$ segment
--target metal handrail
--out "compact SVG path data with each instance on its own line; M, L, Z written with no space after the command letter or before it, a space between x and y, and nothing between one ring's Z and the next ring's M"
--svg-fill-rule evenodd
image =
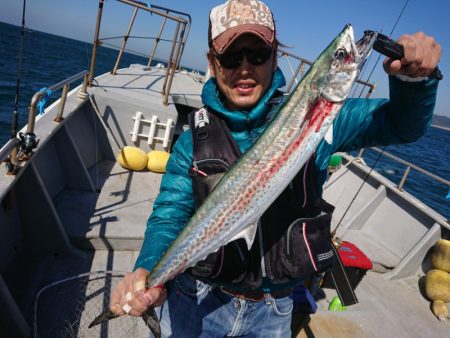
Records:
M10 161L12 166L12 168L8 170L8 173L13 174L15 173L19 162L19 146L27 155L31 155L32 151L37 146L36 137L34 130L38 103L48 94L43 91L38 91L32 97L29 109L27 127L26 133L25 137L21 136L21 139L15 138L10 139L6 145L0 150L0 162L7 160L7 157L11 155ZM81 90L82 93L86 93L88 80L89 71L85 70L84 71L69 77L49 87L48 90L54 92L63 89L60 100L58 113L54 121L58 122L62 121L65 102L69 91L69 85L75 81L84 78Z
M184 49L190 30L192 20L189 14L173 10L163 7L142 2L135 0L118 0L119 2L135 7L126 32L123 37L123 41L115 64L111 74L116 75L122 56L129 38L134 38L130 35L138 10L140 9L150 13L161 16L163 20L158 36L154 38L155 42L148 64L150 66L155 54L159 41L170 41L172 44L170 55L167 61L167 70L161 93L163 96L163 104L167 105L171 87L175 71L179 66ZM112 39L110 38L99 38L102 13L103 9L104 0L99 0L99 6L91 61L91 65L89 77L89 87L93 82L97 48L103 40ZM161 35L167 19L174 21L176 24L175 34L172 40L161 39ZM183 16L178 18L170 13Z
M181 46L181 50L179 54L179 58L177 60L175 67L175 69L177 69L179 65L181 60L181 56L183 55L184 49L189 35L192 22L192 20L191 16L187 13L182 12L170 9L156 5L151 4L149 5L153 8L160 9L165 11L168 13L170 12L178 14L186 17L187 19L187 29L186 33L182 32L183 35L184 33L184 39L180 39ZM159 39L163 42L165 40Z
M0 150L0 163L1 163L6 160L7 160L8 157L17 146L19 145L20 141L20 140L16 138L11 138Z
M290 93L293 88L294 84L298 81L299 72L303 78L304 72L304 65L311 66L314 62L282 49L279 49L280 58L285 57L289 65L292 75L291 80L287 87L286 92ZM363 80L357 79L356 82L365 86L369 87L368 91L365 97L368 98L372 94L376 87L375 83L371 83ZM297 59L299 63L295 71L294 71L290 62L290 58Z
M140 39L152 40L156 40L157 38L158 37L147 36L135 35L131 35L127 37L129 38ZM120 36L104 37L100 39L103 42L103 41L119 39L122 39L126 36L124 35L118 35ZM173 41L170 39L162 39L161 37L161 41L169 42ZM105 43L101 43L103 44Z
M46 93L42 91L38 91L32 97L28 115L27 133L34 133L34 129L36 117L37 105L46 94ZM84 78L82 90L86 93L88 71L84 69L84 71L69 77L47 88L53 92L58 90L82 78ZM62 95L67 95L68 91L63 91ZM62 96L62 98L65 103L65 97Z
M111 74L115 75L119 66L120 62L128 40L130 35L131 30L133 25L138 11L138 7L135 7L126 33L123 40L122 45L122 47L120 48L116 63L111 73Z
M406 166L405 172L403 174L399 184L397 187L399 190L403 190L403 187L406 182L407 177L411 169L413 169L437 181L450 187L450 181L449 181L434 174L420 167L398 157L383 150L376 147L371 147L369 148L393 160ZM361 158L363 154L365 149L361 149L358 155L358 158Z

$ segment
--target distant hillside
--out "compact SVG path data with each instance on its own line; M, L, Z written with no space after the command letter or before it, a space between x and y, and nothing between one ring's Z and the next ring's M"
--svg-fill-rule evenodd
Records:
M435 115L433 116L432 125L437 126L448 128L450 128L450 117L438 115Z

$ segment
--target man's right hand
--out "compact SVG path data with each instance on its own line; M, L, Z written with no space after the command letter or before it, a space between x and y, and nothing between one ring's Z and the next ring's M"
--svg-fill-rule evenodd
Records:
M146 283L149 271L139 267L136 271L128 274L123 278L112 292L110 300L110 310L119 315L127 314L133 316L141 316L148 308L151 304L156 307L162 305L165 301L167 297L167 293L165 287L156 287L148 289L146 287Z
M399 74L406 75L410 77L425 77L431 74L437 66L441 57L441 47L432 36L425 35L422 31L411 35L402 35L397 42L403 46L404 52L404 56L402 60L394 60L386 58L384 62L384 68L386 72L391 75L395 75Z

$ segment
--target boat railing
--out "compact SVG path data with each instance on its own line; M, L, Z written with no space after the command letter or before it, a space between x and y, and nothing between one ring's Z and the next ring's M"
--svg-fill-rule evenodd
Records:
M10 174L16 171L20 156L19 153L18 148L26 154L30 155L32 151L37 145L36 136L34 132L35 123L38 110L38 104L44 99L53 93L62 89L61 96L59 102L58 113L53 121L57 123L61 122L64 119L63 114L68 93L69 93L70 84L83 78L83 82L80 90L78 94L80 99L87 99L88 71L84 70L57 83L47 88L44 88L34 94L31 100L28 114L27 127L25 135L19 135L21 139L15 138L11 139L0 151L0 163L7 159L7 158L11 153L10 164L13 166L7 170Z
M19 162L27 159L38 143L34 130L37 113L37 108L39 103L53 92L63 89L59 104L59 110L54 120L57 124L62 121L64 108L70 84L84 77L83 85L79 93L83 99L87 98L87 87L92 85L95 75L95 65L98 46L105 40L111 39L107 38L100 39L100 27L103 10L104 0L99 0L99 4L91 62L90 71L85 70L47 88L42 89L34 94L31 100L28 116L26 134L19 134L19 138L14 138L8 141L6 145L0 149L0 163L6 160L8 169L8 174L15 174L19 166ZM139 9L150 13L162 17L162 21L158 35L148 39L154 39L155 43L148 62L148 66L150 66L155 57L159 42L171 42L171 49L167 61L166 73L161 93L163 96L163 103L167 105L171 87L175 71L179 67L181 59L189 33L191 24L191 18L188 14L155 5L134 0L117 0L117 1L135 8L130 21L126 34L118 38L123 38L123 42L118 54L117 59L111 73L115 75L126 47L136 16ZM162 39L162 33L166 24L167 20L175 21L176 25L175 31L172 40Z
M20 140L16 138L11 138L0 150L0 163L4 163L3 162L8 160L8 156L12 153L14 148L15 148L19 145L20 141Z
M379 148L374 147L369 148L370 149L399 163L407 167L405 169L396 189L402 191L405 184L408 176L411 170L412 169L417 171L438 182L450 187L450 181L436 175L418 166L400 158L394 155ZM358 152L357 159L361 159L366 151L365 147Z
M305 74L307 70L313 63L313 61L308 60L285 50L280 48L278 60L283 66L289 70L291 75L290 80L285 90L288 94L294 89L296 84L298 84L301 79ZM356 83L368 88L365 97L368 98L372 94L376 87L374 83L372 83L358 79L357 78ZM294 70L295 64L296 66Z
M100 29L104 0L99 0L99 6L91 61L91 65L89 77L89 86L92 86L95 75L95 68L97 48L103 41L118 38L123 38L122 44L119 50L117 58L111 74L116 76L121 59L126 48L127 43L130 38L137 38L130 35L137 13L140 10L162 17L162 20L158 34L154 37L144 37L155 41L148 62L149 67L155 58L155 56L160 42L166 42L171 43L171 47L167 62L166 73L161 93L163 97L163 104L167 105L173 79L176 70L179 66L180 62L190 30L192 20L189 14L173 10L159 6L134 0L117 0L122 3L134 7L134 9L126 32L124 36L109 38L100 38ZM176 27L172 39L163 39L162 35L168 19L176 23Z

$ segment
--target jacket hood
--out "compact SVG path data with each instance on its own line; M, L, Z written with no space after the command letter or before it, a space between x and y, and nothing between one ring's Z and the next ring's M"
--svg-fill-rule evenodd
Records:
M202 100L205 106L206 106L217 112L218 116L225 121L231 130L236 131L241 131L260 124L265 121L269 106L267 104L277 90L286 84L285 78L281 70L278 67L273 74L272 83L270 87L263 96L257 105L249 111L231 111L225 107L217 86L217 82L215 78L210 78L205 84L202 91Z

